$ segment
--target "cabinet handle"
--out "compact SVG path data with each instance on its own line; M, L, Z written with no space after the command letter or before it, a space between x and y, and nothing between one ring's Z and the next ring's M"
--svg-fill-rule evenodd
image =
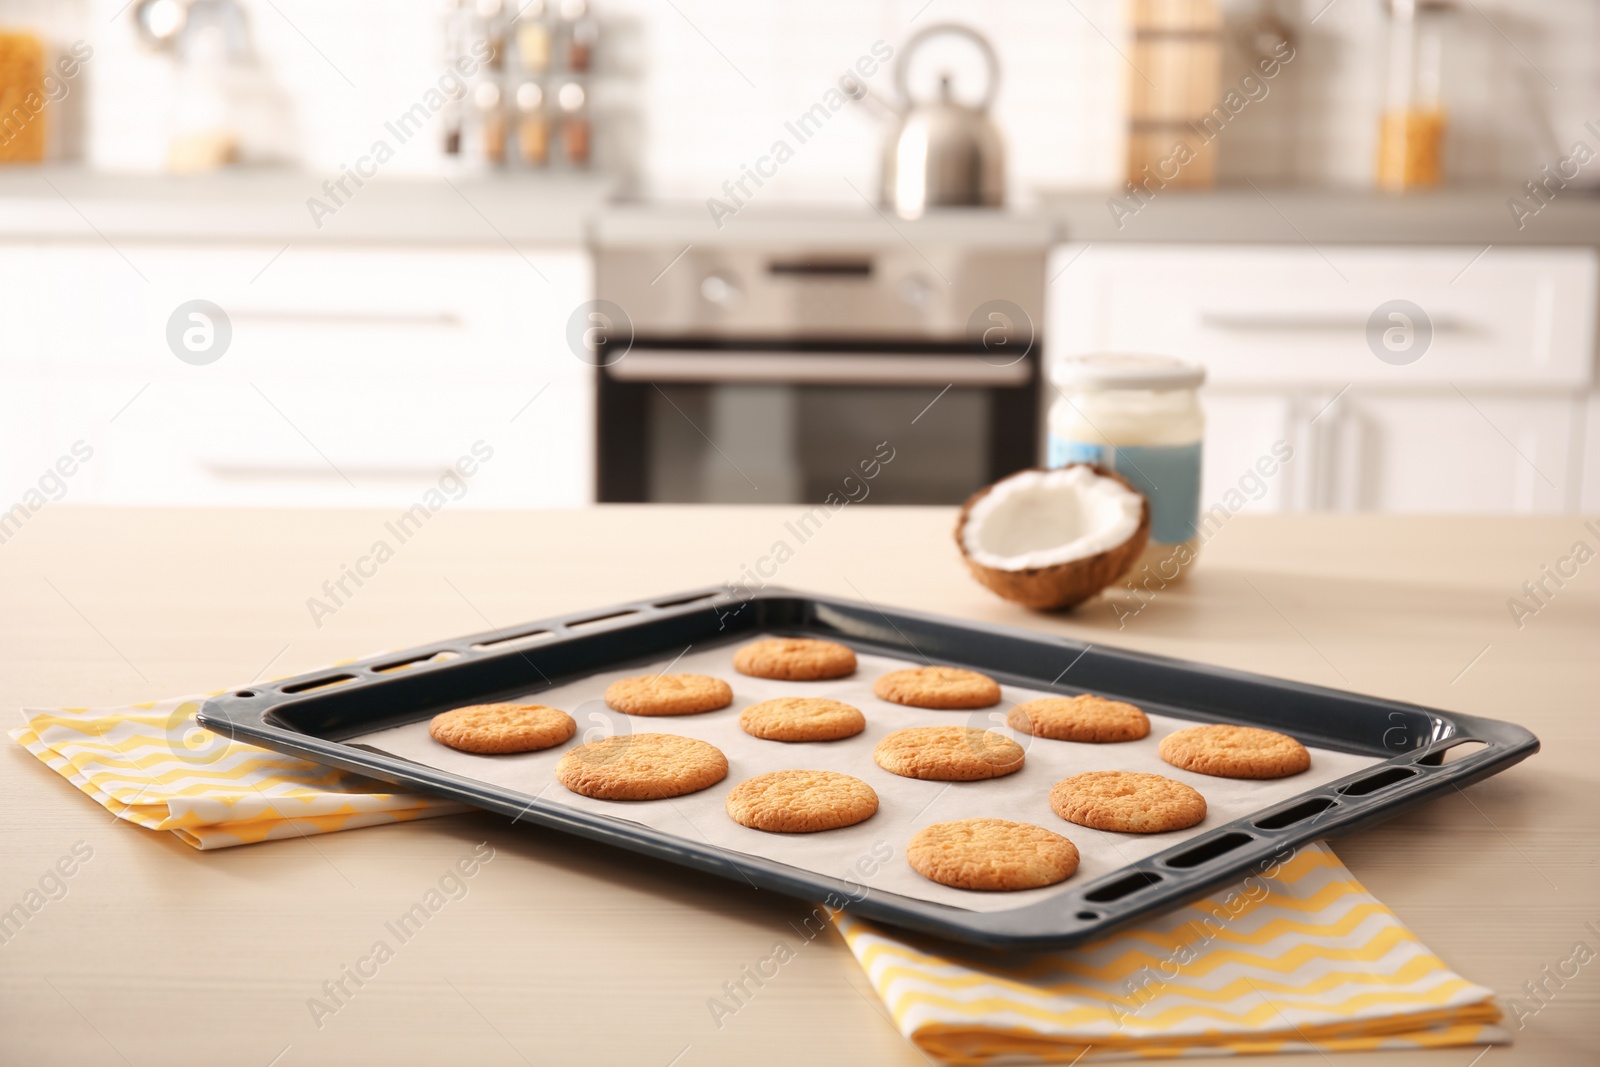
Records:
M1033 362L1025 358L1009 363L990 363L980 356L952 355L887 355L876 353L760 353L733 351L633 351L605 368L608 375L618 381L659 382L765 382L799 384L935 385L1023 387L1032 379Z
M1347 512L1362 510L1366 506L1368 494L1363 485L1363 475L1371 442L1367 427L1358 410L1340 408L1342 392L1330 401L1316 395L1304 396L1291 418L1296 444L1296 463L1299 468L1295 483L1295 505L1297 510Z
M1365 510L1367 496L1364 476L1366 463L1367 433L1364 421L1357 412L1342 413L1333 427L1334 478L1332 488L1333 508L1344 513Z
M337 471L326 465L308 465L277 463L244 463L208 462L201 465L203 470L218 480L235 482L258 481L342 482L344 477L374 481L430 481L439 478L452 468L448 462L435 465L382 465L364 466L344 464Z
M354 312L278 309L243 309L236 312L230 311L229 316L233 322L254 322L275 325L310 325L322 327L354 327L395 326L415 328L463 329L465 324L461 316L450 312L431 313L398 311L388 312Z
M1351 315L1304 313L1258 314L1201 311L1198 317L1199 324L1205 328L1227 332L1300 332L1335 333L1364 332L1368 322L1367 318ZM1471 327L1459 319L1445 317L1431 320L1434 333L1470 331Z

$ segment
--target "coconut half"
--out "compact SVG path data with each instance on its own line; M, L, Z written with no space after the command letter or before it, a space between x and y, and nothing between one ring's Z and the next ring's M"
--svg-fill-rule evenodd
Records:
M1036 609L1068 608L1085 601L1120 578L1135 563L1148 541L1151 520L1149 502L1123 478L1110 470L1090 464L1076 464L1054 470L1024 470L975 493L964 505L954 535L973 576L999 596Z

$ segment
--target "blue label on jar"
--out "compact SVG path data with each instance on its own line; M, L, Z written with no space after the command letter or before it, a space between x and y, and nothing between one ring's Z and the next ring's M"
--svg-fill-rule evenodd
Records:
M1172 446L1113 446L1070 441L1051 435L1048 440L1047 465L1053 469L1073 463L1094 463L1114 470L1125 478L1150 500L1152 517L1151 541L1172 545L1195 537L1200 501L1201 443Z

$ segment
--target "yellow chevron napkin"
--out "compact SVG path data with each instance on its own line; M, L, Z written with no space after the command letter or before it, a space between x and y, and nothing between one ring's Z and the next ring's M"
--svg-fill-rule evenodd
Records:
M1323 843L1303 847L1226 892L1071 951L1001 956L892 933L842 912L834 916L841 932L904 1035L922 1050L956 1065L1324 1050L1331 1051L1509 1043L1492 992L1455 974L1362 886Z
M422 795L389 792L388 784L227 738L200 728L193 719L205 697L189 697L116 708L24 709L27 726L9 731L11 737L119 818L156 830L168 830L198 849L212 849L467 811L464 805Z

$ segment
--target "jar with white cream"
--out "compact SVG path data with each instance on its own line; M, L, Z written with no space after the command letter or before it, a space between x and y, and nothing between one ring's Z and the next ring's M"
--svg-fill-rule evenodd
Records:
M1205 376L1204 367L1163 356L1137 354L1093 354L1061 360L1051 373L1058 392L1049 417L1047 461L1051 469L1086 461L1116 471L1149 499L1151 507L1151 535L1145 552L1129 571L1129 576L1142 573L1146 566L1164 582L1181 578L1196 555L1204 417L1196 393Z

